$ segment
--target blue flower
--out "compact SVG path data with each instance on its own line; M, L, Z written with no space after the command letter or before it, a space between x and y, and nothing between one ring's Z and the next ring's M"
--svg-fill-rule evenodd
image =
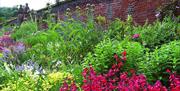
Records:
M16 66L15 69L17 71L24 71L25 69L24 65L20 65L22 66Z
M3 50L3 55L6 59L7 58L10 56L11 52L9 49L5 48Z

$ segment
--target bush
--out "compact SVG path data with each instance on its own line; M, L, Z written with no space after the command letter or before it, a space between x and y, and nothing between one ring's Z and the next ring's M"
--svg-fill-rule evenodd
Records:
M136 27L134 27L134 34L140 34L139 41L145 46L151 48L156 48L154 47L162 44L167 43L173 40L178 39L179 39L178 35L177 30L179 30L179 27L174 25L178 25L178 22L174 21L173 21L169 18L165 18L163 22L160 22L158 21L151 25L147 25Z
M129 70L131 68L137 68L137 64L136 64L137 62L142 60L144 54L144 50L146 50L137 42L129 42L126 40L125 40L121 42L120 42L116 40L115 40L108 39L104 40L98 44L94 50L93 54L92 52L88 53L87 57L85 57L85 61L84 66L88 66L90 63L94 67L96 71L100 72L104 73L103 72L107 71L107 70L113 63L113 59L114 59L112 55L115 53L120 53L125 50L128 52L127 57L128 61L125 67L124 66L124 70Z
M167 44L162 45L161 48L153 50L155 51L153 52L147 52L145 58L145 60L138 63L139 71L139 72L143 73L147 76L149 81L153 81L159 79L165 81L165 83L167 83L166 80L165 80L161 78L167 77L167 74L163 72L167 71L166 70L166 69L170 69L174 72L180 73L179 70L180 72L180 41L175 41L171 42Z

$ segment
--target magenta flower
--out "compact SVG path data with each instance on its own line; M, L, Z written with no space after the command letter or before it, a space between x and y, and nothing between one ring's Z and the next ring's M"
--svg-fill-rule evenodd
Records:
M168 88L167 88L161 84L162 83L158 80L154 85L152 85L148 83L145 75L141 74L137 75L134 69L131 69L130 72L134 75L130 76L129 77L128 72L123 72L121 73L120 69L121 69L125 62L124 63L121 61L124 61L120 59L116 53L114 56L115 60L116 58L117 63L113 64L112 66L107 73L103 74L104 73L100 74L96 73L92 66L90 64L90 67L83 70L82 75L84 79L83 80L83 84L80 88L84 91L168 91L169 88L170 90L171 91L180 91L180 76L175 74L176 73L171 73L169 79L170 83L170 87ZM77 87L75 83L73 82L71 85L67 86L69 85L65 81L59 91L77 91ZM126 57L126 51L124 51L121 56L124 57ZM171 70L167 70L168 72Z
M140 35L139 34L135 34L131 37L134 39L136 39L140 37Z
M3 51L4 49L1 45L0 47L0 51Z
M168 69L166 69L166 72L168 73L172 72Z

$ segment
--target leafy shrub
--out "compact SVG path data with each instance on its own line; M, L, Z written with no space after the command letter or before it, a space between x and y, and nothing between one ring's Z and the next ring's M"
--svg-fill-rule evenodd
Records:
M173 21L169 18L165 18L163 22L160 22L158 21L151 25L147 25L136 27L134 27L134 31L133 29L134 34L140 34L140 42L147 47L151 48L155 48L155 46L160 45L164 43L167 43L171 41L172 40L179 39L177 32L177 30L179 30L178 26L174 26L178 24L178 22L174 21Z
M137 42L129 42L126 40L125 40L121 42L120 42L116 40L106 39L104 40L98 44L94 50L93 54L92 52L88 53L87 57L85 57L85 61L84 65L87 66L90 64L92 64L96 71L101 72L107 71L107 70L113 63L113 56L111 56L115 53L120 53L125 50L128 52L127 57L128 61L126 65L128 65L123 69L125 70L129 70L131 68L136 68L137 66L137 62L142 60L144 54L144 50L146 50Z
M60 47L61 51L60 49L61 60L65 62L66 64L68 63L72 64L73 63L81 63L81 61L86 54L93 49L96 44L101 40L102 40L103 36L102 37L103 33L102 31L98 31L95 27L94 22L90 21L87 21L86 23L78 21L76 21L72 19L68 20L70 21L62 22L64 21L60 22L60 26L58 26L56 30L59 32L60 36L60 41L59 41L61 46ZM67 61L68 60L70 61Z
M153 52L147 52L145 58L145 60L138 63L139 70L140 72L145 74L148 78L149 81L153 81L157 79L164 80L165 82L167 81L161 78L166 77L168 76L166 75L168 74L164 73L166 69L171 69L171 70L176 72L179 73L180 69L179 67L180 63L180 41L174 41L172 42L171 42L167 44L162 45L161 48L153 50L155 51Z

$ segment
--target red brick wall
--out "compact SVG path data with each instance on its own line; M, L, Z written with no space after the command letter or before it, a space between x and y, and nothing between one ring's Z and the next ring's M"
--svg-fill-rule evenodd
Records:
M135 23L142 24L144 24L147 19L149 23L151 23L156 20L155 14L155 10L159 7L165 3L169 1L170 0L104 0L104 2L98 3L93 3L95 4L94 11L95 9L95 14L96 16L99 15L105 16L110 19L119 18L123 20L125 20L127 17L129 9L130 10L132 11L131 14ZM85 11L85 4L80 4L81 9L82 7L82 12ZM74 11L74 8L70 7L72 8L72 11ZM97 0L93 0L95 1ZM62 14L61 12L60 14Z

